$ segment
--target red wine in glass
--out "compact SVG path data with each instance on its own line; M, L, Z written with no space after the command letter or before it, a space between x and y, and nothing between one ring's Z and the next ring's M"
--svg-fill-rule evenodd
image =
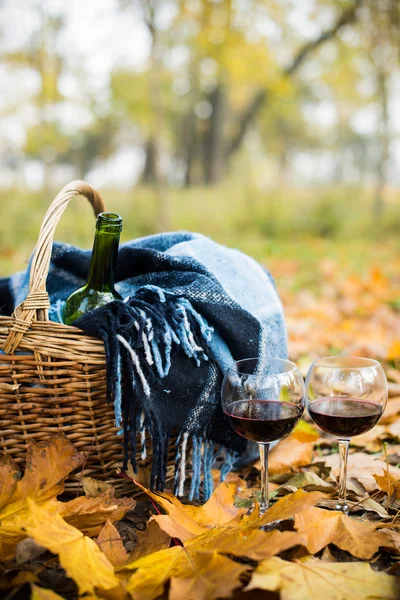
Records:
M326 432L334 435L339 438L345 439L362 434L374 427L378 421L383 411L383 407L377 403L357 398L327 397L316 399L309 403L308 409L311 417L316 424Z
M346 500L346 481L348 450L351 437L366 433L375 426L384 411L387 402L388 392L385 373L378 361L369 358L348 356L337 356L316 359L311 366L306 378L307 402L307 407L314 422L322 429L338 438L340 471L339 475L338 498L336 509L348 514L349 506Z
M235 431L243 437L249 440L264 444L281 439L289 434L300 419L303 412L303 407L287 402L271 400L255 399L248 400L239 400L230 404L226 413Z
M261 490L260 514L264 514L268 508L268 454L270 443L278 440L288 435L300 419L304 409L305 401L305 388L303 378L295 364L290 361L276 357L267 358L265 356L258 358L250 358L237 361L225 372L221 390L221 398L223 411L227 415L234 430L241 436L248 440L258 443L260 456Z

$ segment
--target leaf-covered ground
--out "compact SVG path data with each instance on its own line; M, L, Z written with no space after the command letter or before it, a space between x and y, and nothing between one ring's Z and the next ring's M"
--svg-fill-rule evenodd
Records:
M28 467L22 477L10 460L4 458L0 465L0 598L47 600L82 597L91 598L149 600L160 598L195 600L221 598L303 600L400 599L400 311L400 264L394 262L383 270L375 267L361 275L341 273L337 261L328 258L318 263L315 278L319 286L292 285L298 266L295 259L273 264L287 315L291 356L305 373L313 357L342 352L379 358L384 365L389 381L389 401L383 417L373 430L352 440L348 474L348 496L351 509L349 517L335 511L338 458L335 440L323 434L306 418L291 435L272 450L270 459L271 509L260 519L257 504L259 496L259 465L250 465L238 473L231 473L226 482L218 486L218 470L214 472L217 488L204 507L182 503L169 494L151 494L146 488L147 471L141 470L131 488L138 494L137 499L115 498L112 489L86 478L82 482L86 495L75 499L63 500L63 479L85 459L61 436L50 439L47 447L31 446L27 460ZM261 528L278 520L279 524L269 531Z

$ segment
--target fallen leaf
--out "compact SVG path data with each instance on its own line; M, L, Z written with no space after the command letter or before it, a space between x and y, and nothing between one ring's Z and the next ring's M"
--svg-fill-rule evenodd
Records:
M295 515L304 511L316 505L325 495L320 492L306 492L300 488L294 493L287 495L280 499L263 514L258 520L254 522L253 526L259 526L294 517Z
M306 489L310 491L322 491L326 493L332 492L334 489L331 483L326 482L315 473L311 471L304 471L296 474L287 481L281 488L282 489L292 487L297 489L302 488Z
M250 567L239 564L215 552L196 552L180 546L176 546L149 555L125 566L124 569L135 569L135 572L128 581L127 590L137 600L152 600L158 597L163 593L164 585L171 579L169 600L208 600L229 596L233 590L240 585L239 577Z
M361 452L349 453L347 475L348 479L354 478L360 482L366 491L371 492L379 488L373 475L380 470L386 469L386 462L379 457ZM331 476L337 480L339 473L339 457L337 453L324 457L325 464L331 467ZM389 466L389 472L393 474L396 478L400 478L400 468ZM321 458L317 460L320 462Z
M58 514L53 514L37 505L32 500L28 499L30 515L30 525L26 527L28 534L38 543L59 556L60 565L64 568L68 576L75 581L81 594L90 593L94 594L96 589L108 590L120 587L120 583L114 573L113 565L101 551L95 541L84 535L77 529L69 524Z
M387 430L390 434L392 436L395 438L396 438L400 439L400 418L393 423L391 424L387 427Z
M382 440L388 437L386 427L380 425L376 425L375 427L361 435L353 437L350 442L352 446L355 446L363 448L369 452L379 452L382 448Z
M291 433L291 437L301 442L314 442L320 438L320 434L314 425L305 421L306 420L302 419L300 421Z
M236 483L223 483L215 489L212 495L204 505L198 507L191 505L183 505L174 495L163 493L154 493L139 484L136 484L160 505L168 514L153 517L162 529L170 535L184 541L197 536L214 527L238 523L246 512L246 509L240 509L234 506L234 501L237 487Z
M64 600L62 596L59 595L55 592L49 589L42 588L37 586L33 584L31 587L31 600Z
M113 566L121 566L127 562L129 555L126 551L122 540L118 531L114 525L108 520L101 530L96 540L96 542L100 549L106 556Z
M170 544L171 538L166 532L161 529L155 520L150 520L144 532L136 531L137 538L137 542L132 552L129 557L129 562L131 562L138 559L160 550L168 548Z
M13 587L18 587L22 586L27 583L35 583L39 582L39 579L36 574L31 571L19 571L16 576L12 579L12 583L11 581Z
M16 544L25 537L24 528L29 524L27 499L32 499L39 505L45 505L51 512L56 512L60 504L56 499L57 495L63 491L65 479L69 473L80 465L84 459L83 455L78 453L74 447L63 434L57 434L50 437L48 442L42 443L30 442L26 456L26 466L24 476L20 478L20 472L16 464L8 457L2 458L0 462L0 488L1 492L0 501L0 556L5 560L10 558L14 555Z
M388 536L377 529L378 523L364 522L348 516L339 511L328 511L314 506L304 511L296 514L294 518L298 544L304 545L311 554L315 554L332 542L341 549L349 552L358 558L368 559L382 547L393 547L392 541Z
M203 600L212 600L218 598L223 598L230 597L233 590L241 585L240 577L249 567L245 565L239 564L216 552L210 553L205 553L199 552L194 554L190 554L189 559L186 563L181 562L176 565L171 581L169 596L169 600L180 600L184 599Z
M221 553L244 557L258 561L275 555L297 544L292 532L283 532L276 530L269 532L254 528L237 526L214 529L196 538L190 540L185 543L185 548L205 552L217 551Z
M374 474L374 477L380 489L388 494L389 498L394 494L395 498L400 498L400 478L397 478L391 473L386 469L384 469L384 474L380 475Z
M101 527L107 519L114 521L119 519L136 504L133 499L124 498L116 500L111 489L102 496L95 498L78 497L68 502L59 502L56 497L64 491L64 482L69 473L80 465L84 458L63 434L52 435L46 443L30 442L27 452L25 473L22 478L17 465L8 457L0 459L0 523L0 556L5 560L12 558L18 543L26 537L26 529L30 524L30 512L27 505L29 499L53 514L60 513L71 523L93 535L97 535Z
M86 496L90 497L95 498L111 489L112 485L104 481L100 481L88 476L81 478L81 484Z
M400 414L400 397L394 397L389 399L383 414L380 420L380 423L385 424L390 423L394 420L396 420L398 414Z
M313 443L300 441L293 436L289 436L281 441L270 451L269 456L268 470L271 475L276 474L290 472L302 466L310 464L312 460ZM260 469L260 462L256 463L256 467Z
M26 538L19 542L16 547L15 560L17 564L22 564L34 560L39 556L45 552L47 552L45 548L39 545L31 538Z
M260 563L253 574L250 583L244 590L260 589L280 592L280 600L343 600L351 598L355 600L369 600L376 598L382 600L398 600L399 579L387 574L373 571L368 564L361 562L331 563L312 558L304 561L290 562L274 557Z
M58 512L67 522L91 537L98 535L101 528L107 520L114 522L122 519L127 512L134 509L136 505L136 501L132 498L123 497L117 499L114 495L114 490L111 486L107 491L95 497L78 497L60 506Z
M382 532L386 534L391 540L395 549L396 549L397 554L400 554L400 533L391 529L389 529L385 527L380 530Z

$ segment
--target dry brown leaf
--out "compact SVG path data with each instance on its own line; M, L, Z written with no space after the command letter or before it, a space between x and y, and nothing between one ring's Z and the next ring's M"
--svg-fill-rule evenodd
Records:
M348 516L339 511L329 511L320 508L312 507L295 515L295 524L297 543L305 546L311 554L315 554L331 543L361 559L368 559L382 547L393 547L392 541L388 536L377 529L378 523L363 522Z
M299 467L310 464L312 460L313 442L304 442L300 441L293 436L289 436L281 441L270 451L268 468L271 475L290 472ZM256 466L260 467L259 461Z
M229 596L233 590L240 584L239 578L249 567L245 565L241 565L215 552L204 553L191 550L179 546L175 546L149 555L125 566L124 569L136 569L134 573L129 580L127 588L132 597L142 600L153 600L163 593L164 585L171 579L169 600L209 600Z
M60 506L58 512L68 523L79 529L84 533L92 537L98 535L101 528L107 520L114 522L122 519L127 512L135 508L137 502L132 498L115 498L114 493L114 489L110 487L110 489L94 498L90 497L78 497Z
M114 525L108 520L101 530L96 540L96 542L100 549L106 556L113 566L122 566L127 562L129 555L126 551L122 540L118 531Z
M166 532L161 529L155 520L150 520L144 532L136 531L137 541L135 546L129 557L129 562L135 561L152 553L168 548L170 544L171 538Z
M95 498L103 494L113 487L108 483L104 481L100 481L88 476L81 478L81 484L86 496L90 497Z
M396 438L400 439L400 419L397 419L396 421L391 424L387 427L387 430L390 434L392 436L395 438Z
M260 563L253 574L250 583L244 590L260 589L280 592L280 600L342 600L346 599L363 600L369 600L376 598L382 600L398 600L399 580L393 576L373 571L368 564L361 562L331 563L312 558L302 561L288 562L274 556Z
M301 488L305 489L309 491L322 491L326 493L332 492L334 488L331 483L327 482L321 478L315 473L311 471L306 471L297 473L286 482L280 489L284 489L295 488L295 489L290 491L294 491Z
M354 446L360 447L364 449L369 452L379 452L382 448L382 440L388 437L386 427L380 425L376 425L375 427L361 435L353 437L351 440L351 445Z
M394 494L396 498L400 498L400 478L397 478L391 473L386 469L384 469L384 474L380 475L374 474L374 477L380 489L388 494L389 498Z
M383 414L379 422L382 424L392 423L391 422L397 419L397 417L400 413L400 396L390 398L387 404Z
M358 480L369 493L375 491L378 487L375 479L374 474L387 468L386 462L379 457L361 452L357 452L349 454L347 475L348 479L355 478L353 479ZM322 458L318 458L318 462L324 461L326 465L331 467L331 477L337 480L339 473L339 458L338 454L332 454ZM400 468L389 466L389 472L397 478L400 478Z
M78 586L80 594L88 593L95 594L96 589L103 590L115 590L115 596L116 600L122 595L118 593L120 582L115 576L113 566L105 555L100 550L95 541L84 535L76 528L68 524L60 515L51 513L35 504L32 500L28 499L30 517L30 525L26 527L28 534L39 544L45 547L53 553L58 554L61 565Z

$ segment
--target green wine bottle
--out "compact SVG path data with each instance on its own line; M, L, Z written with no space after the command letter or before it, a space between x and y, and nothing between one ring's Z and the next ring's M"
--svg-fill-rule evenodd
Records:
M100 213L97 218L95 236L88 279L86 284L72 293L67 300L64 307L63 318L64 323L69 325L86 313L117 299L121 299L120 295L115 289L114 284L120 235L122 228L122 218L116 213Z

